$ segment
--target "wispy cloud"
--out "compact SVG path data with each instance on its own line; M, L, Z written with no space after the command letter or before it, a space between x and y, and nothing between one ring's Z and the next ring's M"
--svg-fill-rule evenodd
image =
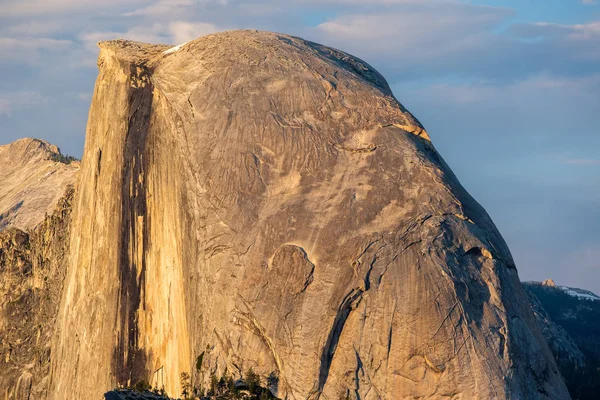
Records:
M441 77L461 77L502 80L527 79L542 72L547 72L556 75L577 75L596 72L600 64L600 21L572 25L543 22L535 23L513 23L514 10L454 2L440 2L434 7L431 0L420 4L414 3L404 6L389 5L385 10L371 10L351 12L331 18L317 26L315 35L337 47L351 50L377 66L382 66L383 71L388 77L402 79Z
M75 1L71 0L4 0L0 6L0 14L4 17L18 17L40 15L54 15L67 13L84 12L89 13L90 11L107 10L125 8L131 9L144 3L144 0L79 0Z
M69 40L61 40L50 38L28 37L0 37L0 50L3 51L11 52L24 49L32 50L49 49L64 49L68 47L73 43Z
M229 0L160 0L158 1L154 1L150 4L126 13L123 15L128 16L155 16L174 15L181 11L186 11L193 7L202 7L210 4L227 5Z
M165 43L169 38L168 32L166 32L163 25L157 23L149 25L142 25L134 26L122 32L116 31L98 31L86 32L79 37L80 41L89 49L95 53L97 53L97 49L96 44L101 41L116 39L124 39L142 42L153 43Z
M591 107L600 109L600 100L597 96L597 92L600 88L600 73L591 76L566 78L549 75L544 73L529 78L505 84L497 84L492 82L480 81L450 84L449 83L433 84L414 93L417 96L431 97L440 102L468 103L493 102L502 103L519 107L525 106L536 98L545 100L549 98L568 100L576 98L578 103L584 103ZM542 100L535 104L545 104Z
M104 31L88 32L81 35L80 40L90 49L96 52L96 43L103 40L108 40L118 38L143 42L152 43L179 44L196 38L204 35L222 30L213 24L199 22L195 23L184 21L175 21L167 23L155 23L151 25L136 25L122 32L116 31Z
M521 36L530 38L535 37L541 38L558 37L567 40L598 40L600 37L600 21L594 21L583 24L574 24L570 25L545 22L527 23L514 24L511 28L511 32Z
M182 21L176 21L169 24L169 30L172 43L180 44L208 34L223 30L223 29L209 23L194 23Z
M23 91L23 92L4 93L0 93L0 116L10 116L16 110L26 108L38 107L47 102L47 99L38 92Z
M53 20L36 19L34 20L29 20L26 22L18 23L11 26L5 27L4 32L11 35L17 36L44 36L53 34L64 29L65 27L65 21Z
M600 166L600 159L596 159L576 158L567 158L562 160L562 163L567 164L573 165L588 166Z
M0 37L0 52L3 55L0 64L5 63L25 62L28 63L34 62L40 59L41 53L46 52L64 52L72 46L73 42L69 40L40 37Z
M96 64L97 52L97 43L101 41L116 39L118 38L149 43L176 44L180 44L208 34L224 30L212 24L199 22L195 23L184 21L175 21L163 23L157 22L150 25L144 25L142 24L131 27L124 31L96 31L83 33L79 37L79 41L82 43L84 51L81 55L80 66L93 66Z

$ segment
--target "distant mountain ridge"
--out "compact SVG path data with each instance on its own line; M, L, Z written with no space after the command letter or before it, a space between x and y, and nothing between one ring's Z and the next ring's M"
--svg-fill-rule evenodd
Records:
M531 285L540 284L546 287L551 287L559 289L571 296L576 297L583 299L589 300L600 301L600 296L599 296L591 291L583 289L557 285L552 279L548 279L540 283L535 281L523 282Z
M588 290L557 285L553 280L549 279L543 282L522 282L528 293L539 324L553 353L573 399L584 400L596 400L600 391L600 301L600 297Z
M2 186L0 193L0 231L10 226L25 230L32 229L40 223L47 214L51 214L68 186L75 184L75 177L80 165L74 158L63 155L58 147L40 139L24 138L8 144L0 146L0 182Z

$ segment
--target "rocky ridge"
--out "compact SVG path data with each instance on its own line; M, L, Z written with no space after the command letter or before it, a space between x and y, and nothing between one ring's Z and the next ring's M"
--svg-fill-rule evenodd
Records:
M79 169L79 162L63 155L57 147L43 140L25 138L9 144L0 146L0 181L2 185L0 192L0 230L13 226L23 230L33 229L42 222L46 214L51 214L54 210L57 203L64 194L68 186L74 183L76 173Z
M525 282L531 285L541 285L542 287L553 288L560 290L573 297L580 298L586 300L600 301L600 296L588 290L578 288L574 288L565 286L558 286L552 279L548 279L540 283L536 282Z

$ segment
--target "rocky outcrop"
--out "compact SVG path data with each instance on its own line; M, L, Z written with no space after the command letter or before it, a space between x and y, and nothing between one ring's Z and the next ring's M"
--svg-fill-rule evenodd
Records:
M29 400L45 398L47 393L50 367L51 341L54 331L54 324L60 301L64 276L67 269L65 263L69 245L69 228L73 191L71 187L64 197L58 201L54 212L48 216L34 230L24 231L11 226L0 233L0 398L8 400Z
M73 398L97 398L117 385L144 379L172 394L180 393L179 374L190 371L194 384L209 378L211 372L239 374L250 367L264 375L279 376L278 397L292 399L413 399L565 399L570 398L539 329L506 244L485 211L468 194L436 151L421 124L395 99L383 77L364 62L343 52L290 36L261 32L238 31L207 36L175 48L122 41L100 43L99 72L89 117L85 152L74 206L69 265L53 348L51 398L60 400L67 389ZM195 358L204 351L204 365L200 372L193 371Z
M558 288L558 287L555 282L551 279L547 279L541 283L541 287L542 286L554 288Z
M68 186L74 183L76 174L79 169L79 162L69 157L62 155L57 147L39 139L22 139L10 144L0 146L0 230L10 227L14 227L24 230L32 229L42 222L47 214L52 214L58 201L64 194Z

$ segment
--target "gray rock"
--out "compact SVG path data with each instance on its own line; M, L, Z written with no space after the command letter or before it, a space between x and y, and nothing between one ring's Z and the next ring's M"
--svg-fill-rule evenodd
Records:
M69 268L53 346L51 399L61 399L68 390L73 398L98 398L113 386L143 379L164 383L168 393L180 393L179 373L190 372L194 383L207 382L211 372L239 375L251 367L264 377L273 372L279 376L278 397L290 399L344 398L377 399L566 399L570 398L533 314L507 246L483 208L469 196L434 147L422 125L395 99L383 77L366 63L343 52L289 36L263 32L235 31L202 37L176 49L125 41L101 42L98 75L88 126L88 133L73 216ZM194 371L195 357L205 351L202 370Z

